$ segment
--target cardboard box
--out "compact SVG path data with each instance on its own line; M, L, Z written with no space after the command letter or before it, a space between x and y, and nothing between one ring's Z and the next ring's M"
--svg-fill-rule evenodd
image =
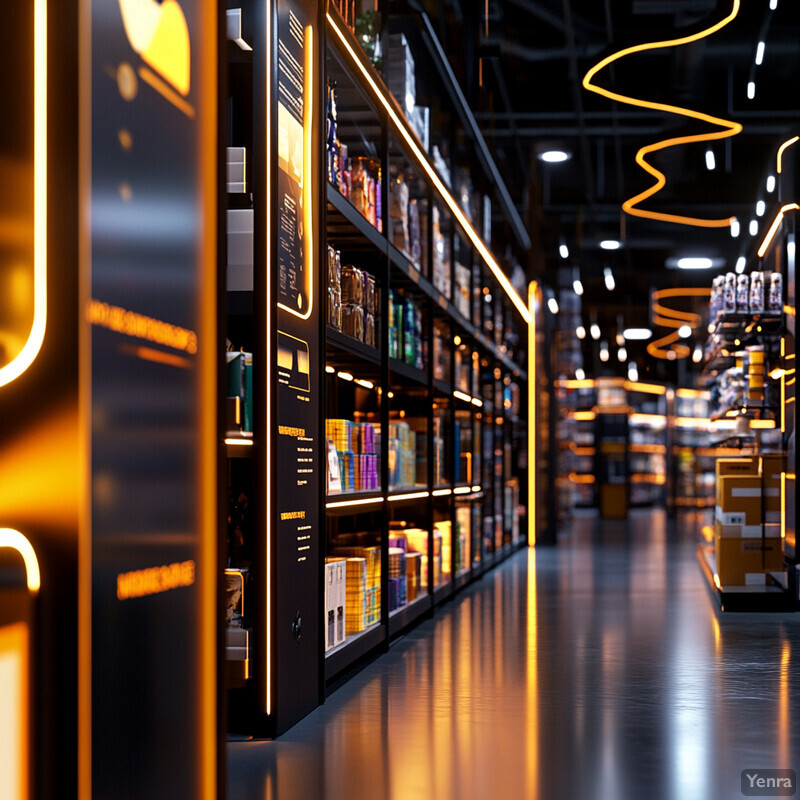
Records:
M757 475L742 476L738 475L726 475L717 479L717 489L716 519L724 525L760 525L763 521L761 477Z
M719 458L716 463L716 473L717 481L721 477L729 475L758 475L758 462L756 458L743 457L745 458Z
M718 576L723 587L766 584L766 573L783 570L783 548L778 526L764 525L764 536L752 536L752 526L726 526L717 521L715 540Z

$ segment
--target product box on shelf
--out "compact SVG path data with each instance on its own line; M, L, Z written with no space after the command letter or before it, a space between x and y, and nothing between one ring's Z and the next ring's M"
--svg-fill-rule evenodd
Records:
M326 651L342 643L345 638L346 580L346 559L341 557L326 558L325 569L325 619L326 631L325 635Z
M762 537L762 526L725 526L718 519L715 531L715 542L718 576L723 587L750 585L765 585L767 572L780 572L783 568L783 551L779 525L764 525Z
M242 147L227 147L226 154L227 180L227 193L246 193L246 148Z
M762 507L763 503L761 480L760 476L737 476L730 475L719 478L717 484L717 494L716 519L724 525L760 525L763 521Z
M227 291L253 291L254 231L254 213L252 209L228 209L226 213L227 259Z
M717 479L725 476L734 475L754 475L758 474L758 460L754 457L743 457L741 458L718 458L716 464L716 473Z

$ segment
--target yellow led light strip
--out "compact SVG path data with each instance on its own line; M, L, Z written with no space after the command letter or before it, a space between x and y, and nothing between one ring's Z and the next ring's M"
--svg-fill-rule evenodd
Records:
M702 324L702 316L693 312L688 312L672 309L662 304L661 299L680 297L710 297L711 290L707 288L675 288L653 291L652 298L653 326L673 328L672 332L661 338L648 343L647 352L654 357L664 359L670 359L669 352L674 353L674 358L678 359L688 357L692 351L687 345L679 344L678 328L687 325L694 330Z
M791 146L800 140L800 136L795 136L782 143L777 152L776 167L778 175L782 173L782 160L784 152Z
M345 33L341 29L335 17L328 13L327 20L330 27L336 35L344 49L372 92L373 96L386 112L393 124L396 131L413 153L418 163L461 226L508 297L517 309L525 322L530 324L530 315L528 309L499 265L439 176L429 161L427 155L417 142L406 119L376 82L351 45Z
M800 210L800 206L796 203L789 203L781 207L766 234L757 252L759 258L763 258L780 226L786 213L792 211Z
M0 369L0 386L9 384L26 371L37 357L44 339L47 319L47 102L47 0L34 0L34 40L33 44L34 66L34 315L30 333L24 346L14 359Z
M641 147L635 156L636 163L656 180L650 188L623 202L622 209L632 215L650 219L701 227L716 228L729 227L735 217L713 220L649 211L636 207L641 203L659 192L666 184L666 176L646 160L649 154L679 145L725 139L736 135L742 131L742 124L700 112L677 106L635 98L610 91L592 83L593 78L607 66L629 55L651 50L688 44L713 34L733 20L739 12L741 0L733 0L732 10L726 17L706 29L690 35L674 39L641 44L626 48L603 59L592 67L583 78L583 88L608 98L631 105L670 113L708 123L722 129L714 132L672 138Z
M538 282L532 281L528 288L528 307L530 320L528 327L528 473L528 546L535 546L537 537L536 516L537 505L536 500L536 468L537 464L536 453L537 426L536 411L537 362L536 343L536 313L539 291Z
M28 539L19 531L9 528L0 528L0 548L7 548L17 551L22 557L25 565L27 588L32 593L38 593L41 586L41 579L38 560L33 547Z

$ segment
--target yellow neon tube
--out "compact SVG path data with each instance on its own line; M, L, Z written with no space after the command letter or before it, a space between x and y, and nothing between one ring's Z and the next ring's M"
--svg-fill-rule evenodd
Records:
M592 83L593 78L607 66L627 56L635 53L687 44L713 34L733 20L739 12L741 0L733 0L732 10L727 16L708 28L691 35L674 39L641 44L626 48L603 59L592 67L582 79L584 88L610 99L635 106L671 113L714 125L722 129L714 132L671 138L642 147L636 154L636 163L656 180L650 188L625 201L622 206L623 210L632 215L657 220L701 227L718 228L729 227L735 217L712 220L643 210L637 206L660 191L666 183L665 175L647 161L648 154L679 145L724 139L737 135L743 129L741 124L694 110L667 104L635 98L610 91Z
M271 557L273 525L272 490L272 439L271 432L272 406L271 381L267 378L265 407L267 424L265 428L266 472L266 571L265 580L266 632L265 641L266 655L265 660L266 682L265 711L268 716L272 714L272 623L271 595L272 591L272 561ZM266 268L267 272L266 289L266 319L265 356L269 371L273 368L274 356L272 350L271 312L272 306L272 279L270 267L271 260L273 232L271 221L272 209L268 203L266 218ZM269 7L266 14L267 77L266 82L266 151L269 155L273 152L272 131L272 43L273 39L271 10ZM266 162L266 197L271 199L273 190L272 157L267 157Z
M666 387L664 386L644 383L626 381L624 385L626 390L661 395L666 394Z
M0 386L9 384L26 371L36 358L41 348L45 335L47 316L47 99L47 0L34 0L34 39L33 43L34 65L34 315L30 333L24 346L11 362L0 368Z
M528 460L528 546L533 547L536 543L537 534L536 523L536 468L537 464L536 455L537 424L536 413L537 362L536 357L536 315L537 297L539 289L538 282L532 281L528 288L528 308L529 312L528 339L528 447L529 451Z
M513 286L442 181L429 161L427 155L417 143L409 127L407 120L397 111L365 67L331 14L327 14L327 21L371 90L375 98L382 106L395 126L395 130L403 139L451 212L457 219L473 245L480 253L484 261L499 283L526 323L530 323L529 311Z
M786 510L785 506L786 492L786 481L787 475L785 471L781 471L781 482L780 486L781 496L780 508L781 506L780 529L781 538L785 540L786 530Z
M41 586L41 579L38 561L35 551L29 540L19 531L9 528L0 528L0 548L8 548L16 551L22 556L26 570L27 589L32 593L38 593Z
M648 342L647 351L651 356L663 359L669 359L669 352L674 353L676 359L688 357L692 350L686 345L679 343L680 337L677 331L682 325L687 324L694 330L701 325L702 321L701 315L691 312L682 311L670 308L659 302L662 298L706 296L710 296L710 289L704 288L674 288L654 291L652 297L653 324L660 327L675 328L672 332L661 338Z
M791 211L800 210L800 206L796 203L790 203L781 207L766 234L757 252L759 258L762 258L768 249L783 220L785 213Z
M777 173L781 175L782 169L782 160L785 150L796 143L800 138L800 136L795 136L782 143L778 150L776 162Z

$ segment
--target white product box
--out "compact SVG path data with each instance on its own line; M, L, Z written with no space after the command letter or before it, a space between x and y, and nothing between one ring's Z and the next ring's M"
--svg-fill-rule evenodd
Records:
M227 291L253 291L253 233L254 217L252 209L232 209L227 211L227 257L228 261L227 280Z

